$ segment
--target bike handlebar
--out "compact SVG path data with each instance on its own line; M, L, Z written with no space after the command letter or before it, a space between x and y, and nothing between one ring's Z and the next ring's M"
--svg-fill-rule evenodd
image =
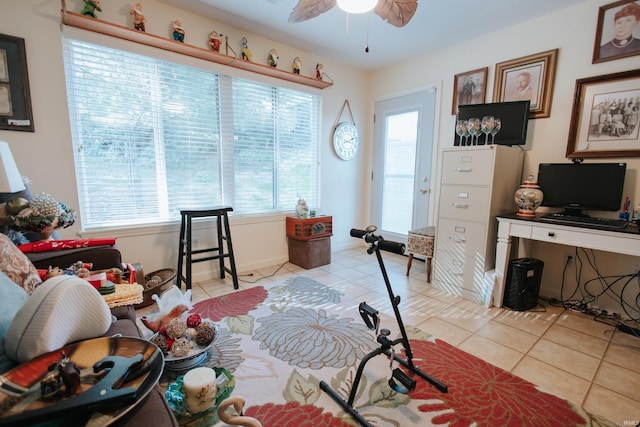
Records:
M360 238L364 238L365 242L376 246L378 249L398 254L404 254L405 250L405 245L401 243L385 240L380 236L373 235L374 228L372 229L370 225L367 230L351 229L350 234L353 237Z

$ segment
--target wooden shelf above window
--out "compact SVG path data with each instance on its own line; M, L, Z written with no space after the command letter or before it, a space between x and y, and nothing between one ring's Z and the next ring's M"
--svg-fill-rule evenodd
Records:
M173 40L104 21L68 11L63 8L62 13L62 24L74 27L142 44L213 62L288 81L322 89L332 86L332 83L301 75L253 62L243 60L235 57L175 41Z

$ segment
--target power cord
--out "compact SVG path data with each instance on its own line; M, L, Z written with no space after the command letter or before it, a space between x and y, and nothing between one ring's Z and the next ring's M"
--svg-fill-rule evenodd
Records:
M239 279L241 282L249 284L253 284L258 282L261 280L275 276L288 262L289 261L282 263L274 272L269 275L260 277L253 281L247 281L240 278ZM245 275L243 276L253 276L253 272Z
M640 272L621 275L603 276L600 272L594 251L581 248L586 262L596 273L596 277L588 280L581 286L583 268L584 264L577 247L574 256L568 256L563 269L560 293L560 300L554 299L547 299L549 305L559 307L593 316L594 320L611 326L622 332L624 332L636 337L640 337L640 293L637 293L634 303L629 303L624 300L625 289L626 291L636 279L640 287ZM593 308L593 305L600 297L611 294L618 299L623 310L629 319L624 321L617 313L609 313L604 309ZM566 274L570 263L575 258L575 273L576 287L568 298L564 298ZM624 282L620 291L616 292L614 286L622 282ZM592 289L594 283L599 283L602 288L597 291Z

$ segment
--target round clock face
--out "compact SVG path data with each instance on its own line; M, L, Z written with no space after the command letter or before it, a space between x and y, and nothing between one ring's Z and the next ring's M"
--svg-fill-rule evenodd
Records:
M356 155L359 148L360 140L358 129L353 123L343 122L337 125L333 134L333 143L335 151L339 157L345 160L353 159Z

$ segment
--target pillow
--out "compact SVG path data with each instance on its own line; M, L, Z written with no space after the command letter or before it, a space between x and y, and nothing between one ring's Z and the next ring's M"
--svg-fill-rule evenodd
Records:
M24 289L28 295L32 294L38 285L42 282L37 270L25 254L20 251L11 241L6 235L0 233L0 271L4 272L12 281Z
M40 355L57 349L69 343L104 335L111 324L112 319L110 310L100 293L88 282L76 276L62 275L47 280L38 287L19 311L10 325L5 337L5 352L9 358L22 363Z
M0 272L0 375L16 365L16 363L7 357L4 350L4 337L10 325L19 309L24 305L28 298L27 293L19 286L12 281L2 272Z

